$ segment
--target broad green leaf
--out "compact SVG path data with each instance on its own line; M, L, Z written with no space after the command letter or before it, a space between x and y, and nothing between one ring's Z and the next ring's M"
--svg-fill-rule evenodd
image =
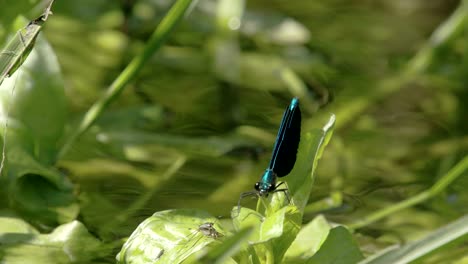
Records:
M209 223L214 223L214 229L224 237L225 233L220 227L218 219L214 218L204 211L189 209L178 209L158 212L141 223L129 238L116 258L119 263L130 263L134 264L141 263L151 263L157 260L163 263L180 263L195 253L199 253L207 246L222 239L208 236L198 229L202 224Z
M343 264L356 263L363 258L362 253L361 253L357 244L353 239L352 235L346 228L342 226L338 226L330 230L330 232L318 252L307 261L304 263L311 264L326 264L330 263L337 264Z
M401 263L407 263L414 261L435 250L446 245L451 242L462 237L468 238L468 215L465 216L447 225L440 228L421 239L400 247L394 247L387 249L382 252L368 258L361 262L359 264Z
M246 242L249 236L252 231L252 228L246 228L241 230L232 236L225 239L222 244L216 245L198 260L193 263L211 263L215 264L230 263L237 263L230 257L239 251L243 243Z
M295 263L300 260L304 261L305 260L313 256L319 249L329 234L331 227L324 217L320 215L303 227L298 234L288 250L285 255L285 262L291 263Z
M7 181L6 185L9 195L10 201L10 205L24 216L37 224L54 225L58 223L65 223L71 221L76 218L79 212L79 206L73 194L73 187L70 181L57 171L52 168L44 166L34 159L22 149L17 147L11 148L8 152L8 166L4 172L8 177L3 179Z
M59 139L63 136L66 117L66 100L64 92L64 85L57 59L51 47L43 37L39 36L34 49L21 67L9 78L4 80L0 87L0 109L2 118L2 129L7 121L8 122L7 141L7 149L13 145L22 147L42 163L45 164L53 164L57 153ZM4 128L0 132L4 134Z
M0 254L2 257L2 263L33 263L37 264L58 263L90 263L90 261L109 254L109 248L103 247L100 241L92 236L87 230L84 225L77 221L74 221L57 227L51 234L39 234L36 232L26 232L18 230L14 230L4 233L0 233ZM0 226L5 224L5 219L0 219ZM8 222L12 222L9 218Z
M256 232L254 232L250 238L250 243L260 243L269 241L271 239L279 237L283 234L284 223L286 215L293 215L297 214L297 208L291 205L290 206L286 206L273 213L268 217L265 217L257 212L247 208L241 208L240 213L236 216L237 212L237 208L233 209L233 222L236 229L242 229L251 226L255 227Z
M269 221L265 221L267 225L264 226L268 229L263 230L268 234L272 231L277 230L281 230L281 236L275 238L271 241L273 253L274 253L275 259L279 261L282 260L285 253L291 244L294 240L300 229L302 220L301 215L297 207L293 206L287 206L276 212L276 214L282 216L284 213L284 219L282 223L275 222L272 228L267 227ZM282 218L274 215L271 216L266 219L275 219L275 221Z
M231 211L233 222L234 228L237 230L241 230L246 228L253 227L255 231L250 234L249 240L253 242L262 242L260 234L261 225L264 220L264 216L257 212L251 209L241 207L239 213L237 210L237 206Z
M283 256L290 244L294 239L300 228L301 215L297 208L293 205L289 205L268 213L266 217L256 211L246 208L241 208L240 212L237 212L237 206L232 211L233 223L236 230L249 227L254 227L254 230L249 238L249 243L254 245L257 257L261 259L270 258L277 260L281 260Z
M64 93L64 86L58 62L51 47L43 37L39 35L34 49L21 67L9 78L0 85L0 110L2 115L0 132L5 143L6 162L1 175L9 175L1 179L7 182L8 197L13 208L39 224L54 225L58 223L66 223L76 218L79 209L73 195L73 186L64 176L57 171L48 167L54 163L58 147L58 141L63 135L66 118L66 101Z
M39 231L38 231L32 226L28 223L23 220L18 218L5 216L1 216L0 219L0 235L6 233L28 234L39 234Z

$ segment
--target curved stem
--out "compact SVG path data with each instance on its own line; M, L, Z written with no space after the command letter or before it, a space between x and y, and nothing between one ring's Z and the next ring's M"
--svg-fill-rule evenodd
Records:
M176 25L182 18L192 1L193 0L178 0L172 7L155 30L152 35L141 54L140 54L134 58L114 81L110 86L102 97L88 110L77 129L70 136L62 147L58 155L57 159L62 158L67 152L71 146L97 119L110 103L118 97L128 83L134 79L154 52L158 50L172 31Z
M353 223L349 224L348 227L353 230L361 228L367 225L377 221L394 213L398 211L415 205L423 202L439 194L440 193L455 180L460 176L464 174L468 169L468 156L465 156L460 162L449 171L433 185L430 189L420 193L419 194L394 205L378 211L374 213L369 215L362 219Z

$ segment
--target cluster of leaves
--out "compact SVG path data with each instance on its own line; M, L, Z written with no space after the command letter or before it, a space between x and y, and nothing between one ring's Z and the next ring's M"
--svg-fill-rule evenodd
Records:
M440 12L420 12L414 18L431 22L416 24L417 30L406 26L411 19L402 15L398 1L380 1L382 9L366 5L342 5L341 1L289 3L275 2L276 13L250 11L266 4L260 0L251 2L248 9L241 0L200 1L189 10L190 0L179 0L173 5L157 0L123 1L84 1L52 3L53 17L39 1L19 1L0 10L0 40L4 47L0 57L1 130L3 151L1 167L0 258L5 263L111 263L126 238L141 221L116 258L122 263L181 262L224 263L367 263L404 263L424 257L427 263L466 258L466 235L468 231L466 183L468 160L466 156L466 90L463 85L467 70L466 28L468 2L438 1ZM210 215L226 215L242 191L251 188L254 178L247 177L263 170L262 162L272 144L282 109L291 95L299 97L304 110L303 133L296 166L286 180L293 199L289 205L279 193L258 202L257 211L234 207L231 220L220 220ZM311 193L317 162L330 138L334 123L328 112L336 112L336 134L319 167L318 191ZM222 236L213 237L198 228L209 221ZM182 207L204 208L211 213L193 209L159 210ZM402 247L395 247L402 239L414 241ZM404 9L422 11L423 7L416 5ZM393 247L363 260L389 245ZM349 223L347 229L332 222ZM177 32L170 33L181 18ZM385 216L389 221L374 224ZM28 21L20 15L36 18ZM401 43L418 43L408 47ZM437 123L445 124L446 132ZM427 36L436 28L427 42Z
M196 258L190 261L202 263L327 263L339 258L353 263L360 260L362 256L349 231L343 227L332 228L324 219L320 217L310 223L305 228L301 229L303 211L310 193L313 180L313 173L326 145L330 139L334 123L334 115L324 129L313 134L309 133L305 134L301 142L297 163L287 180L292 200L292 204L287 205L287 199L285 195L278 192L272 195L270 200L266 203L263 199L258 202L257 211L245 208L234 207L231 214L233 221L231 225L236 233L232 235L227 235L218 220L202 212L191 210L173 210L158 212L143 222L126 242L118 257L119 263L149 263L158 260L164 263L178 263L183 261L194 253L198 253ZM226 239L221 245L215 246L200 254L201 248L214 242L213 237L200 235L197 239L189 235L188 230L193 229L204 223L214 223ZM342 249L338 255L333 251L338 248Z

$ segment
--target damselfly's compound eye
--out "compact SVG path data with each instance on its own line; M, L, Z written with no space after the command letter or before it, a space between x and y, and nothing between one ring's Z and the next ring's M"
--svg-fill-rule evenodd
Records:
M258 182L256 182L254 187L256 191L260 191L260 183Z

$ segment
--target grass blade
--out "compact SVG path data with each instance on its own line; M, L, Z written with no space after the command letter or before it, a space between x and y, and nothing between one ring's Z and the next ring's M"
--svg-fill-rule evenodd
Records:
M46 8L43 14L39 17L29 22L27 26L22 29L18 30L14 36L8 43L0 55L0 85L5 78L11 76L22 64L26 59L33 47L37 36L41 30L44 23L48 18L51 13L50 9L53 2L52 0Z

